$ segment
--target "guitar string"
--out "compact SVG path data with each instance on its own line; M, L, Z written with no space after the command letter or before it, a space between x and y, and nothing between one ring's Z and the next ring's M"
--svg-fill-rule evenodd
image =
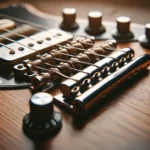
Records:
M41 41L35 39L31 37L26 36L22 34L20 34L14 31L12 31L8 29L2 29L0 30L6 31L10 33L12 33L16 35L21 37L30 39L36 41L37 43ZM105 55L93 53L93 55L100 57L106 58L110 57ZM59 54L60 53L67 56L74 57L76 56L73 55L61 53L59 50ZM76 50L86 51L86 49L83 49L72 46L72 47L78 49ZM41 39L39 39L43 41L41 44L43 43L48 45L51 46L52 46L52 45L46 42L45 42ZM57 44L57 46L62 47L67 49L67 47L59 44Z
M71 79L78 82L78 80L74 79L59 72L55 71L55 73L65 78L70 79ZM94 65L93 64L80 61L76 61L79 63L83 64L96 66L98 69L98 66ZM89 75L89 73L76 69L70 67L69 69L76 70L74 71L82 72ZM68 62L62 59L55 58L53 59L57 60L61 62L63 61ZM5 39L15 42L14 40L7 38ZM37 66L33 66L35 69L35 67L38 68ZM0 35L1 37L5 38L5 37ZM53 70L49 69L50 70L54 72ZM7 46L3 44L5 47ZM18 44L20 44L19 41ZM25 45L24 45L24 46L28 47ZM41 67L40 67L41 69L43 68ZM44 67L43 70L45 69ZM22 43L21 45L23 45ZM55 68L56 68L56 67L55 66Z
M82 72L88 75L89 75L91 74L80 69L69 67L66 69L72 70L78 72ZM67 61L63 59L54 58L52 59L56 60L60 62L64 62L70 65L70 66L74 65L72 63ZM59 69L60 68L56 65L51 64L46 62L43 63L49 66L54 67ZM84 64L84 62L80 62L83 64ZM61 65L60 63L59 65ZM78 62L79 62L79 61L78 60ZM86 64L87 64L87 63L86 62Z
M73 79L71 77L65 75L59 72L49 69L50 70L55 73L63 77L69 79ZM0 35L2 37L13 42L17 43L26 47L28 47L26 45L22 44L11 39L4 36ZM96 66L98 69L98 66L94 65L93 64L80 61L77 61L84 64L86 64ZM36 67L41 69L45 70L45 68L39 67L36 66ZM31 49L35 51L37 50L35 50L30 47L30 49ZM79 81L74 79L72 80L74 80L78 82ZM61 61L61 59L56 59L59 60ZM85 52L85 49L81 49L84 50ZM75 48L77 49L76 46ZM61 44L60 46L62 46ZM86 44L87 44L87 43L86 42ZM34 67L35 67L35 66L34 66Z
M82 72L87 74L89 74L81 70L69 67L71 68L68 68L75 71ZM11 50L13 50L11 48L0 42L0 46L1 45ZM68 62L62 59L52 58L59 61ZM50 66L56 67L56 68L58 67L51 64L47 63L44 63ZM81 63L83 63L82 61ZM79 61L78 60L78 62L79 62Z
M22 37L27 38L29 38L30 39L30 37L19 34L7 29L4 29L4 31L10 32ZM107 56L93 53L93 55L100 57L106 58L110 57L108 58L113 58L108 56ZM65 54L59 51L56 51L62 54L63 55L76 58L78 57L73 55L67 54ZM86 63L82 61L78 61L79 63L91 65L92 65L91 63L88 64L86 61ZM61 61L67 62L62 59L53 58L56 60ZM32 39L31 40L38 41L36 39L31 38ZM93 64L93 65L94 66L98 68L97 66ZM47 44L51 46L49 43L45 43ZM72 69L73 71L73 68L69 68ZM85 71L84 73L86 73ZM53 51L52 50L52 52L53 52ZM54 52L55 52L55 51L54 50ZM80 70L80 72L81 72L81 71ZM82 70L82 72L83 72L83 71Z
M90 74L82 70L70 67L67 69L79 72L82 72L88 75ZM59 68L58 66L53 65L46 62L44 64L48 65L49 66Z
M10 32L19 36L24 37L24 38L28 38L37 42L38 42L36 39L26 36L7 29L1 29L8 32ZM94 52L93 55L99 56L99 57L103 57L106 58L110 56L100 55L100 54L95 54ZM87 49L77 48L77 47L73 47L79 50L85 51ZM57 44L58 46L60 46L60 47L68 48L65 46ZM46 42L43 43L48 44L51 46L49 43ZM72 56L70 55L71 57L74 57L73 55ZM61 54L65 54L60 52ZM67 54L66 55L67 55ZM69 56L69 55L68 55Z
M35 52L40 52L38 51L37 50L25 45L26 44L23 44L19 42L5 36L0 34L0 38L1 37L10 41L21 45L27 48L31 48L31 50L33 50ZM89 66L91 65L92 66L99 67L91 63L82 61L75 61L82 64L90 65ZM54 58L55 59L59 61L60 60L62 59ZM52 56L53 56L53 55L52 54ZM74 55L73 54L73 56L74 56ZM67 61L66 60L66 62L67 62Z
M11 39L4 36L0 35L1 37L6 39L12 42L14 42L24 46L27 47L27 46L21 43L15 41ZM93 64L81 61L77 61L80 63L91 65L93 65ZM29 37L16 33L18 36L21 36L25 38L29 38ZM56 57L56 61L57 60L63 61L61 59L57 59ZM30 47L30 49L34 50L35 52L36 50ZM3 29L8 32L9 32L9 30L5 29L7 30ZM0 44L3 46L4 46L4 44ZM81 49L84 50L85 52L85 49ZM69 68L72 69L74 68ZM33 40L35 40L34 38ZM11 32L12 31L10 31L10 32ZM5 46L6 48L6 45ZM62 46L62 45L61 44L61 46ZM10 49L10 48L9 47L9 49ZM70 54L70 56L71 56L71 55ZM101 54L101 56L102 56L102 55ZM95 66L95 65L94 64L94 66ZM97 66L96 65L96 67L97 67Z
M74 68L69 67L68 69L73 70L78 72L82 72L88 75L90 74L82 70ZM72 79L72 78L60 73L55 71L55 72L63 77L67 78L68 80L69 78L76 81L78 80ZM62 62L68 62L62 59L54 58L54 59L59 61ZM1 43L0 44L1 45L11 50L13 50L5 45L6 44ZM46 63L44 64L51 66L52 66L52 64ZM87 64L86 62L78 61L79 62L85 64ZM53 67L57 68L58 67L53 65ZM32 67L36 67L38 66L34 66ZM88 64L91 65L89 62ZM45 69L44 67L43 70ZM41 66L40 68L42 68ZM51 70L50 68L49 70ZM0 34L0 36L1 36L1 35ZM7 39L8 39L8 38L7 37ZM96 65L96 67L97 67L97 66Z
M75 68L69 67L66 69L72 70L78 72L82 72L88 75L90 75L90 73L88 73L82 70ZM49 64L51 63L44 62L44 64L52 67L60 69L57 65ZM68 63L69 65L73 65L71 64L65 60L63 59L52 58L55 60L62 62ZM57 64L60 65L62 64Z
M55 32L49 31L49 28L45 27L45 26L34 23L30 21L25 20L18 18L3 14L0 13L0 17L1 16L5 17L10 18L19 22L24 23L33 27L37 30L40 31L45 31L50 33L54 33ZM112 47L108 47L105 49L112 51L116 50L117 49L110 48ZM81 36L79 35L75 35L69 32L68 33L73 35L74 37L77 36ZM88 45L93 45L93 46L96 44L84 43ZM100 47L102 46L98 45L96 46L100 46ZM66 30L65 32L67 32ZM60 36L59 38L61 38Z
M38 66L34 66L34 68L40 69L47 72L51 74L51 72L56 73L56 74L61 76L62 77L66 78L67 79L71 79L77 82L80 80L77 80L68 76L65 75L60 72L56 71L52 69L46 69Z
M29 47L21 43L17 42L14 40L6 37L2 35L0 35L0 37L1 37L10 41L18 44L23 45L23 46L28 48ZM94 66L98 68L98 66L94 65L94 64L82 61L75 61L82 64L90 65L89 66L92 65L90 66ZM63 62L61 61L68 62L62 59L54 58L52 58L58 61ZM37 51L36 50L32 48L32 51L33 49L36 53ZM6 48L7 48L7 46L3 44ZM72 69L74 68L69 68ZM9 47L9 49L10 49L10 48ZM35 67L35 66L34 65L34 67ZM77 70L76 69L76 71L77 71ZM80 72L80 71L79 70L79 72ZM82 72L83 72L83 71L82 70ZM87 73L86 72L86 74L87 74ZM68 78L69 78L69 77L68 76Z
M5 47L11 51L12 51L12 49L6 45L0 42L0 45Z
M0 12L0 16L8 18L16 21L22 23L26 23L24 24L29 25L36 29L36 30L41 31L46 31L51 33L55 33L53 32L48 30L50 29L42 25L35 23L34 23L30 21L25 20L11 16L5 14L1 14ZM73 33L66 31L64 32L68 32L70 34L75 35Z
M9 32L21 37L27 38L33 40L37 42L39 42L39 41L31 37L26 36L22 34L20 34L14 31L12 31L8 29L1 29L1 30ZM80 48L73 46L71 47L78 49L76 50L84 51L87 49ZM48 44L50 46L51 46L50 43L48 43L44 41L41 39L39 39L43 42L41 43ZM67 48L67 47L63 45L57 44L57 46L65 48ZM98 55L105 58L107 56L103 55L100 55L100 54ZM107 50L111 50L110 49L113 50L113 51L117 49L114 49L110 48L108 49L106 48ZM95 45L93 46L98 46L95 44L90 44L91 46ZM38 37L42 38L43 37L37 36ZM98 56L97 54L93 54L93 55L97 55ZM84 44L88 44L86 43L84 42ZM108 55L107 57L109 57Z
M25 47L29 48L29 47L19 42L14 40L11 38L9 38L5 36L0 34L0 38L1 37L9 41L16 43ZM34 49L30 47L32 51L33 50L35 52L39 52Z
M65 78L70 79L77 81L79 81L72 78L61 73L53 70L49 68L50 69L46 69L53 72ZM0 46L1 45L11 50L12 50L12 49L8 47L4 44L0 42ZM32 66L35 68L39 68L45 70L45 68L40 67L36 66ZM7 39L9 39L8 37ZM0 34L0 36L1 36L1 35ZM10 40L11 40L11 39L10 38ZM12 39L12 41L13 41L13 40Z

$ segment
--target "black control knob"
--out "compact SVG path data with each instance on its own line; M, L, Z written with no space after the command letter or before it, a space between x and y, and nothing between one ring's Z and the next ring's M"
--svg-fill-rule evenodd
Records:
M145 34L139 37L139 41L142 46L148 48L150 48L150 23L149 23L145 25Z
M114 38L119 40L123 40L132 39L134 36L132 32L130 30L131 19L128 17L118 17L116 21L117 23L117 31L114 32L113 35Z
M102 24L102 16L103 16L101 12L97 11L93 11L89 13L88 16L89 24L87 28L86 27L86 32L93 35L101 34L105 32L105 29L103 25Z
M64 8L62 12L63 20L60 26L61 29L69 31L76 30L78 28L78 24L76 22L76 9L74 8Z
M56 131L61 127L62 123L62 119L61 115L57 112L54 111L53 106L53 98L50 94L42 92L41 92L33 95L30 100L30 113L26 114L23 120L23 128L26 134L30 136L39 135L48 135Z

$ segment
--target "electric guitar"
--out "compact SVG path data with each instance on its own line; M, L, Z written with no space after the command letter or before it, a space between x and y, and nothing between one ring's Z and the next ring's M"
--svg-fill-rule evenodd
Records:
M130 17L118 17L116 22L108 22L102 21L102 13L95 11L88 13L88 25L86 20L78 19L76 22L76 10L73 8L65 8L62 13L63 18L44 15L36 10L30 5L23 6L17 5L1 9L0 12L0 65L0 95L2 111L2 120L1 124L2 130L2 149L10 149L11 147L15 149L38 149L42 148L49 149L51 148L58 149L67 147L68 149L85 147L99 149L111 139L123 143L123 139L127 140L131 145L130 141L135 142L134 140L140 140L141 144L145 144L145 150L148 146L148 140L150 140L149 115L149 97L150 99L149 85L150 81L148 68L150 64L150 24L142 25L131 23ZM107 147L111 150L111 145ZM53 101L55 106L53 110ZM53 136L52 132L56 132ZM145 139L142 143L141 139ZM114 148L119 150L119 147Z

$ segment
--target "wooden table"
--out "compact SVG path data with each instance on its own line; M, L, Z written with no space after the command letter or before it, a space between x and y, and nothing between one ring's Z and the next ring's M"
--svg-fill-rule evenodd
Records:
M49 149L58 150L101 150L150 150L150 74L148 73L137 79L117 89L115 93L111 95L109 99L102 103L97 106L90 114L87 119L84 123L78 118L74 118L67 112L62 110L55 106L55 109L61 113L63 117L63 124L62 128L59 133L55 136L47 140L31 140L23 133L22 128L22 121L23 117L29 110L29 105L28 105L31 94L28 89L22 90L8 90L0 91L0 150L31 150L35 149L40 150L51 150ZM144 53L150 53L150 51L140 47L139 43L126 44L118 45L118 48L123 47L132 47L135 51L137 56ZM31 2L39 7L41 2ZM136 16L135 20L139 18L139 23L143 19ZM41 8L41 10L44 9L44 3ZM79 11L82 11L81 7ZM147 20L150 18L144 18ZM46 8L46 2L45 5Z

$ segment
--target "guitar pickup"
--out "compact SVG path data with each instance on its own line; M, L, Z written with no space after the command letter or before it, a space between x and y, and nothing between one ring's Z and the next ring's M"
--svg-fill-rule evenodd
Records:
M26 59L27 58L32 58L36 57L36 55L44 53L50 51L52 47L57 46L59 46L59 44L65 43L72 39L73 36L65 32L58 29L52 29L50 30L41 32L33 35L28 38L26 38L19 40L14 43L7 44L7 47L0 47L0 63L10 64L14 64L18 63L22 60Z

